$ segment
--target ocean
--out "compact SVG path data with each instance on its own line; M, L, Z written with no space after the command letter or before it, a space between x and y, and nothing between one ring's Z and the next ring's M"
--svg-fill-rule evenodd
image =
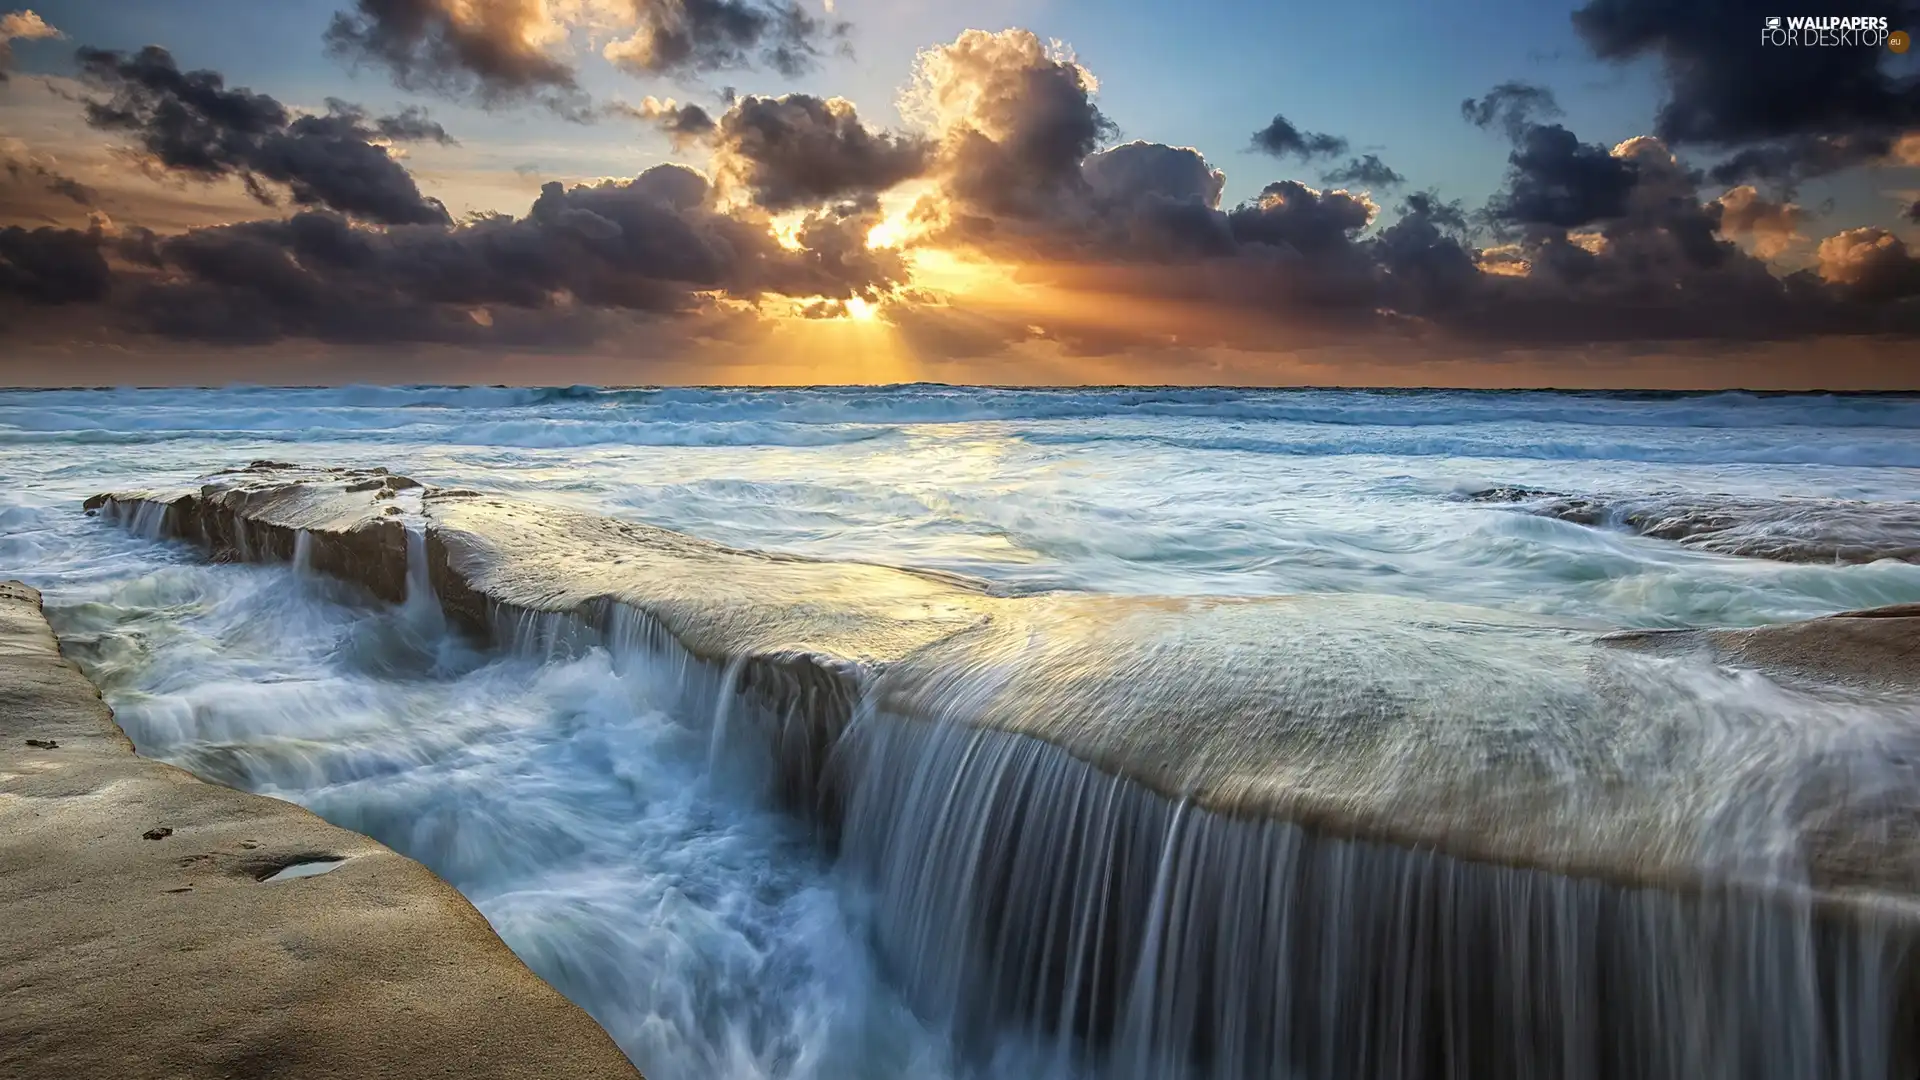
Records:
M920 385L882 388L726 389L399 387L0 391L0 574L41 588L62 643L96 681L139 750L227 783L297 802L423 862L466 894L528 965L596 1017L652 1080L1079 1076L1099 1069L1033 1034L961 1032L909 1004L897 974L872 946L873 896L731 762L714 715L684 715L671 669L623 664L602 649L551 659L483 650L411 605L389 606L296 567L213 564L189 545L144 539L81 512L87 496L178 482L255 460L386 468L418 479L662 526L736 547L944 571L986 581L995 592L1176 596L1372 595L1471 605L1585 630L1756 625L1919 599L1920 396L1107 388L1039 390Z

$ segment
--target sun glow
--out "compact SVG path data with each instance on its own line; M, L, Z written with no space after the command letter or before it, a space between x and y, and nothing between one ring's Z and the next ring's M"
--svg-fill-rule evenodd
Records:
M869 249L905 249L927 234L929 226L922 208L923 201L934 191L933 186L924 180L907 182L880 196L882 219L870 229L865 243Z
M866 322L873 321L877 316L876 306L864 299L856 296L849 298L842 303L846 317L856 321Z
M789 251L802 251L806 248L798 233L805 220L803 214L792 213L772 218L769 222L769 229L776 241L783 248Z

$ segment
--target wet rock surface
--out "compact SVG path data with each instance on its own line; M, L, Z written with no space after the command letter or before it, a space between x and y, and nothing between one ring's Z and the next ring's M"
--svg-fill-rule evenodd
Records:
M1780 681L1813 687L1832 686L1920 693L1920 605L1897 605L1884 608L1846 612L1811 620L1756 628L1643 631L1621 631L1602 637L1602 644L1667 656L1702 655L1720 663L1761 671Z
M1759 499L1701 493L1662 493L1634 496L1577 496L1517 486L1501 486L1467 494L1465 501L1512 505L1529 513L1591 527L1616 528L1714 553L1787 562L1859 564L1886 559L1920 563L1920 503L1869 502L1856 500L1801 498Z
M1299 1005L1286 1066L1328 1076L1408 1076L1450 1061L1455 1075L1540 1076L1606 1042L1593 1076L1877 1076L1920 1059L1920 782L1920 617L1903 608L1756 629L1614 634L1472 608L1361 596L1182 599L1045 594L1007 598L964 578L731 549L667 530L467 492L397 489L379 474L264 468L216 476L189 492L108 496L98 507L155 535L179 535L256 560L294 556L390 597L425 587L450 618L501 643L543 650L620 641L708 667L721 691L756 701L789 800L824 816L829 834L882 897L882 948L939 1012L1058 1019L1093 1044L1149 1045L1180 1058L1242 1055L1252 1076L1282 1073L1272 1045L1235 1044L1295 985L1327 987L1326 1007ZM1829 1018L1859 1014L1880 1025L1871 1038L1835 1041ZM1291 911L1315 946L1271 926L1241 941L1229 934ZM1352 1046L1395 1047L1355 1063ZM1514 934L1540 945L1516 955Z
M637 1079L638 1074L595 1022L527 970L465 899L423 867L362 836L332 826L295 805L207 783L173 766L138 757L93 687L59 652L32 589L0 583L0 973L0 1076L36 1078L421 1077ZM316 860L338 863L325 875L266 886L262 880L290 865Z
M397 487L387 472L255 466L211 476L194 491L103 496L123 518L221 550L246 538L248 558L291 558L301 533L315 568L365 583L379 596L406 597L409 528L437 601L456 621L500 639L516 636L515 620L560 616L608 636L612 609L628 611L701 662L737 666L739 683L780 720L781 758L808 764L787 779L795 802L836 801L824 764L863 691L883 710L918 720L944 719L1039 738L1103 769L1228 814L1274 816L1380 842L1433 845L1463 856L1639 883L1700 884L1705 849L1748 828L1794 829L1748 795L1770 783L1820 786L1822 770L1844 769L1799 732L1760 726L1710 732L1716 686L1677 683L1634 653L1742 666L1791 684L1920 693L1920 618L1849 616L1758 629L1602 634L1605 628L1544 623L1480 609L1380 597L1282 597L1229 601L1054 595L999 597L969 578L738 550L660 528L464 491L420 490L418 508L398 522L382 515L377 494ZM1895 831L1874 860L1800 852L1809 864L1835 869L1818 887L1920 899L1920 799L1899 810L1917 827ZM1920 750L1920 726L1888 734Z

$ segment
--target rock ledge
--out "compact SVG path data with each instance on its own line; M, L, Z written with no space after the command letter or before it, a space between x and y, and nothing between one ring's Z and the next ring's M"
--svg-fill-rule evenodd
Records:
M113 1077L117 1080L235 1077L364 1078L639 1079L639 1074L593 1020L527 969L461 895L419 864L286 802L207 783L173 766L136 756L94 687L60 652L31 587L0 582L0 912L0 1076L30 1078ZM316 862L337 864L327 873L277 874Z

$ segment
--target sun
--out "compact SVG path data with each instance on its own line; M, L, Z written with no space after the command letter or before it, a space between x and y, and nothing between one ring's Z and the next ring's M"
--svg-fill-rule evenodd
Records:
M844 309L847 317L857 321L867 322L876 319L877 313L875 306L867 300L856 296L844 300Z

